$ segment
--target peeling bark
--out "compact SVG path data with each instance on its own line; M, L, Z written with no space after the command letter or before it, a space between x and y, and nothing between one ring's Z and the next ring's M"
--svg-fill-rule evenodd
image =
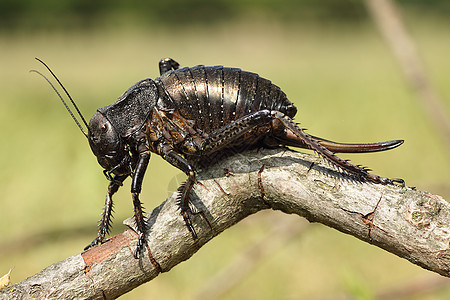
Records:
M198 178L201 183L194 187L193 204L204 213L208 222L199 215L192 217L199 239L193 240L175 204L176 194L172 195L148 216L149 231L147 252L139 259L134 259L132 254L137 242L137 234L131 229L112 237L103 244L50 266L33 276L0 291L0 299L29 299L33 298L62 299L82 298L87 299L108 299L117 297L152 279L190 257L209 240L249 215L268 208L304 217L311 222L319 222L389 251L422 267L450 278L450 205L441 197L423 191L395 186L355 182L340 173L325 166L318 157L280 149L238 154L206 170L199 172ZM134 223L129 219L124 222L132 229Z

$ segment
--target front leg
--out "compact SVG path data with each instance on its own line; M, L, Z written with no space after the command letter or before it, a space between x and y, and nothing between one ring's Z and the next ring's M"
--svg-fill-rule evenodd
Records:
M147 225L143 213L143 209L141 203L139 199L139 195L141 191L143 178L149 162L150 157L150 153L146 151L139 154L139 158L134 172L133 177L131 188L131 192L133 201L134 209L134 214L138 236L138 241L137 246L133 254L136 259L142 251L143 247L146 243Z
M105 235L109 233L111 228L111 219L113 204L112 197L114 193L116 193L120 186L122 186L122 182L129 176L127 175L123 175L121 176L114 176L111 180L109 184L104 207L101 220L99 221L98 230L98 235L89 245L84 248L84 250L88 250L90 248L102 243L105 237Z

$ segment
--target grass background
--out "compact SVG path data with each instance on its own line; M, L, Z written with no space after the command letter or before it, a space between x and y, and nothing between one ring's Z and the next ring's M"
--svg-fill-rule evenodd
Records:
M281 87L299 109L296 119L314 135L343 142L368 142L402 138L406 143L399 148L385 153L343 156L359 164L370 166L380 176L405 178L407 184L450 198L450 159L443 142L433 127L414 91L410 89L387 46L369 21L353 23L305 22L284 22L269 17L250 14L237 21L169 27L127 25L58 30L3 30L0 34L0 127L2 140L0 150L0 274L6 273L13 265L12 281L18 282L55 262L80 252L96 236L96 224L103 204L107 183L86 141L46 83L29 69L44 70L33 57L39 57L48 63L63 82L88 119L100 107L110 104L130 86L140 79L158 77L159 58L172 57L184 66L221 64L259 73ZM305 299L329 297L344 293L356 299L371 299L376 293L437 276L389 253L319 224L313 224L272 255L261 261L256 269L223 297L255 299ZM123 296L123 300L156 297L164 299L195 298L206 282L254 242L263 237L279 217L278 212L263 212L247 219L215 238L190 259L169 272ZM448 22L440 18L406 14L408 28L417 44L434 86L446 101L445 106L449 110L450 30ZM154 155L146 175L141 198L148 211L162 202L182 178L179 171ZM122 220L133 215L128 181L115 197L114 233L124 231ZM449 287L408 299L449 299Z

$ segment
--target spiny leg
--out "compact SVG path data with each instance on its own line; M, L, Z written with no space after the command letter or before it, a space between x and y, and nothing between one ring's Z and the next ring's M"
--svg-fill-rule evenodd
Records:
M135 220L138 236L138 242L134 252L133 253L134 258L138 258L140 253L142 253L143 248L146 242L145 240L146 236L147 228L144 216L143 209L143 208L139 199L139 193L132 193L132 196L134 208L134 214Z
M196 183L195 174L194 172L190 172L186 181L186 182L181 185L178 190L179 194L177 201L180 208L180 213L182 216L189 231L191 232L193 239L197 239L197 235L192 223L190 215L194 213L191 209L190 204L190 194L195 183Z
M298 126L292 119L279 111L261 110L243 117L211 133L205 141L202 147L203 154L213 153L223 148L237 140L246 133L257 127L266 124L274 125L273 121L278 120L287 129L297 136L308 148L312 149L331 163L359 179L366 179L375 183L388 184L398 183L403 186L405 182L401 179L390 179L370 174L368 169L353 164L337 156L332 152ZM383 146L387 148L391 148L395 145L400 145L403 141L394 141Z
M180 67L179 63L174 60L171 58L162 58L159 63L160 75L162 75L167 72L173 70L179 69Z
M331 163L349 173L355 176L359 179L367 179L375 183L388 184L392 184L397 183L403 186L405 184L403 179L396 178L392 179L386 178L376 175L369 173L367 168L362 167L354 165L348 161L341 158L337 156L331 151L317 141L311 136L307 134L304 130L297 126L297 124L290 118L282 113L278 111L271 111L270 113L272 118L279 120L286 128L290 130L301 139L312 149Z
M249 132L253 129L257 127L265 124L270 125L271 118L269 110L263 110L252 113L230 123L209 134L202 145L201 150L202 155L207 155L228 147L231 144L238 140L245 134Z
M185 183L180 186L179 190L179 195L177 201L180 208L180 214L182 215L186 225L191 233L194 239L196 239L197 235L193 226L192 221L190 216L194 213L191 209L190 204L190 194L194 185L197 181L196 180L195 170L193 166L184 158L176 152L169 146L161 146L161 154L163 158L171 164L184 172L188 177Z
M142 252L143 248L146 243L147 225L144 217L143 208L139 199L139 195L141 191L143 178L149 162L150 156L150 152L146 151L139 154L139 158L134 172L133 177L131 188L132 197L134 208L134 214L138 236L138 242L135 250L133 254L135 258L138 258L140 253Z
M102 243L106 235L110 232L111 226L111 219L113 208L113 203L112 198L113 194L117 192L122 183L128 176L114 176L109 184L104 207L101 220L99 222L98 236L87 246L83 250L87 250L92 247L96 246L97 244Z

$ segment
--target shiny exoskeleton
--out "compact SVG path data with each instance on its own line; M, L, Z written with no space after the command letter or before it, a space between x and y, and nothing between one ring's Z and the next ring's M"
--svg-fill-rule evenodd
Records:
M371 174L368 169L352 164L334 154L338 152L370 152L387 150L398 146L404 142L399 140L367 144L342 144L309 135L294 122L293 118L297 110L278 86L254 73L247 72L240 69L220 66L200 66L180 68L178 63L170 58L160 60L159 66L161 76L155 79L146 79L137 83L126 91L115 103L99 109L90 120L88 128L88 139L92 150L110 181L103 213L99 226L98 236L86 249L102 242L109 231L112 208L112 196L128 176L132 177L131 190L139 239L134 256L138 256L145 243L147 228L139 198L144 175L152 152L161 156L167 161L187 174L187 180L179 189L179 203L181 215L194 238L197 236L191 221L192 211L189 204L190 193L196 181L196 171L195 167L210 160L219 153L238 151L243 148L262 147L274 147L280 145L292 146L311 149L353 178L358 180L384 184L403 183L402 179L390 179Z

